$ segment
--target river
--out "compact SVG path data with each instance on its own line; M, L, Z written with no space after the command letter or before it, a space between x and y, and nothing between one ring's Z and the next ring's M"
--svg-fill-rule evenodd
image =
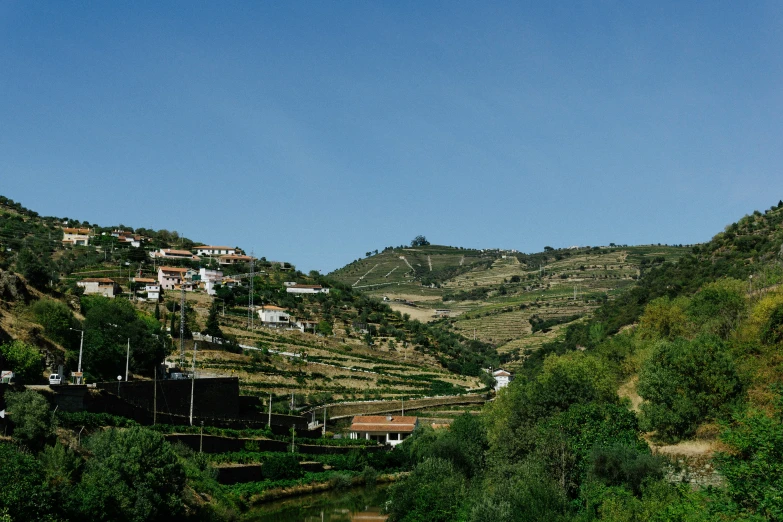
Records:
M242 517L243 522L377 522L385 521L387 517L380 512L387 497L388 485L378 485L378 486L320 493L295 497L264 503L253 508Z

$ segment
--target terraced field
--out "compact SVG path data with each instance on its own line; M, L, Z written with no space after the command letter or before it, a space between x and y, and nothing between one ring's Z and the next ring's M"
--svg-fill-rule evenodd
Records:
M358 289L377 297L385 297L395 309L419 319L429 321L439 320L445 328L451 328L465 336L494 344L500 353L510 358L507 366L512 368L519 363L526 353L557 337L568 323L554 324L534 332L530 320L553 323L563 319L580 320L586 317L603 301L631 286L647 267L678 259L688 251L687 247L659 245L610 247L557 250L531 255L503 252L462 251L458 249L443 250L439 254L423 249L407 249L403 252L383 253L351 264L332 275L343 280L350 274L355 274L374 264L378 264L378 271L374 270L362 280L372 284ZM425 281L417 267L428 267L428 260L432 261L434 274L454 274L440 281L433 287L421 284ZM389 265L403 263L388 277L419 277L390 285L378 286L377 274L388 275ZM449 310L448 319L439 319L435 310ZM412 270L399 258L400 254L416 269Z
M230 353L202 342L197 352L197 371L208 376L239 376L242 395L273 395L279 407L286 407L293 392L297 407L311 406L345 400L414 398L419 397L454 394L484 388L478 378L455 375L447 371L433 358L409 347L395 346L387 339L379 338L371 350L357 337L326 337L295 331L272 330L262 326L248 328L246 317L228 315L219 319L224 333L236 336L240 344L248 347L240 353ZM208 304L197 294L187 294L188 301L195 309L200 320L206 317ZM186 343L186 360L191 362L193 341ZM169 358L172 362L178 360L178 353Z

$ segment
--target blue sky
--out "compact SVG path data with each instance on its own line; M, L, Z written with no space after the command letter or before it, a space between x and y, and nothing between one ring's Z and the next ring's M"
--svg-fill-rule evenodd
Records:
M237 245L271 259L290 261L302 270L330 271L374 249L407 243L419 233L438 244L535 252L549 246L702 242L754 209L763 210L783 198L783 2L542 2L535 6L520 2L22 2L0 2L0 193L42 214L77 218L98 224L170 229L203 243Z

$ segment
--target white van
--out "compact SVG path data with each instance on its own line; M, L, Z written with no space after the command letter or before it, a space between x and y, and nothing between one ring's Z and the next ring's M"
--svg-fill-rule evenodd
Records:
M49 375L49 384L52 385L60 385L62 380L60 375L56 373L54 373Z

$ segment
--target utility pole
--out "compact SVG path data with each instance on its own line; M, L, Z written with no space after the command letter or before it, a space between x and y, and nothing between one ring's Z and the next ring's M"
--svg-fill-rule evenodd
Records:
M191 378L192 384L191 390L190 413L189 419L191 427L193 424L193 418L194 398L195 376L196 353L197 349L197 343L194 343L193 355L192 364L192 374Z
M82 384L82 360L83 348L84 334L84 330L80 330L72 328L69 330L77 331L81 332L80 346L77 370L78 374L77 379L77 384Z
M185 297L184 274L181 278L181 300L180 305L181 309L180 320L180 368L184 367L185 359L184 335L185 319Z
M402 404L401 409L401 416L404 416L404 398L402 398L401 401Z
M328 408L324 407L323 414L323 422L322 433L322 437L325 437L326 431L326 417L327 409Z
M269 396L268 415L268 423L267 427L271 430L271 426L272 408L272 395L270 392Z
M248 328L252 330L254 326L254 284L254 251L251 251L251 255L250 266L251 269L250 274L249 297L248 310Z
M153 426L156 425L157 411L157 383L158 363L154 367L154 391L153 414Z
M127 348L126 357L125 379L126 382L128 382L129 368L129 362L130 342L130 338L128 338Z

